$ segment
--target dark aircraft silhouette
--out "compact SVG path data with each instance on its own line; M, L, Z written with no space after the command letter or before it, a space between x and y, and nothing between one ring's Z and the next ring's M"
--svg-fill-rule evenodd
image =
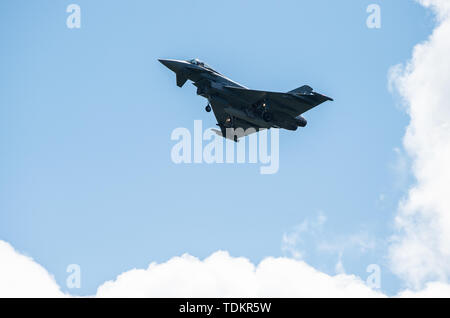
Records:
M326 101L333 101L333 99L315 92L312 88L306 85L286 93L251 90L231 80L197 59L187 60L159 59L160 62L175 73L177 86L181 87L190 79L197 88L197 94L206 98L209 102L205 109L208 113L213 110L221 131L214 130L217 134L235 141L242 137L258 131L262 129L279 128L295 131L299 127L304 127L308 124L302 114Z

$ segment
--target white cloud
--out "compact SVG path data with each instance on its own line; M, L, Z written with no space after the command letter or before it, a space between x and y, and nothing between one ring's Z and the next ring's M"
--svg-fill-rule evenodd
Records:
M394 148L393 152L394 151L396 158L395 160L389 167L394 174L395 177L394 182L394 186L395 190L404 190L408 188L409 183L408 183L411 172L410 171L410 161L407 154L403 150L398 148ZM397 78L398 74L394 74L392 73L390 78L393 80Z
M305 219L302 223L299 224L294 227L293 231L289 232L283 234L282 241L282 251L287 254L296 259L300 259L304 258L305 253L302 249L302 245L304 244L304 235L315 236L321 232L324 225L327 219L325 215L321 212L319 212L316 219L312 220Z
M244 297L371 297L387 297L382 293L369 288L358 276L345 274L342 265L338 262L337 267L339 274L332 276L319 271L302 261L286 258L266 258L256 266L246 258L230 256L227 252L219 251L202 260L186 254L180 257L174 257L163 264L151 263L147 269L133 269L120 274L115 280L106 282L98 288L96 297ZM71 297L62 292L51 275L40 265L30 258L17 252L6 242L0 240L0 298L7 297ZM404 290L396 297L450 297L450 285L436 282L427 284L426 288L420 291Z
M450 298L450 285L448 284L437 282L433 282L431 283L427 283L424 289L418 291L406 290L399 293L397 297L410 298Z
M412 287L419 288L429 281L438 281L447 282L450 274L450 58L450 0L420 0L422 4L433 9L437 14L439 23L428 40L414 48L413 57L403 68L396 67L390 74L390 80L403 98L411 119L404 138L404 148L412 160L412 171L417 183L410 188L407 196L400 206L395 220L398 231L393 240L390 250L390 259L394 272L401 276Z
M256 266L247 259L232 257L226 252L218 251L202 261L189 255L174 258L162 264L153 263L146 269L134 269L119 275L116 280L107 282L98 288L97 297L383 297L384 295L367 287L361 279L353 275L340 274L335 276L326 275L301 261L287 258L266 258Z
M34 260L15 251L11 245L5 242L0 240L0 298L11 297L62 297L66 296L60 290L54 279L41 265L37 264Z
M327 218L321 211L315 219L306 219L301 223L295 226L292 231L284 233L282 239L282 251L288 256L298 259L305 259L306 251L315 248L317 252L322 252L336 254L339 258L338 262L339 268L343 268L342 261L343 253L350 250L357 250L362 253L364 253L376 247L376 241L367 231L361 230L357 232L349 234L332 234L332 239L327 239L322 235L325 231L325 227ZM327 233L331 233L329 230Z
M317 246L318 250L333 253L337 253L341 254L345 251L353 249L357 249L359 252L364 253L375 248L376 246L376 241L368 232L360 230L362 231L346 235L336 235L332 241L323 241L319 242Z
M175 257L161 264L153 263L146 269L135 269L122 273L113 281L104 282L98 289L96 297L316 297L383 297L384 295L367 287L361 279L353 275L342 274L334 276L327 275L315 269L304 262L287 258L266 258L256 266L246 258L230 256L227 252L219 251L202 260L186 254L180 257ZM61 297L70 296L63 294L54 279L44 268L29 257L23 255L14 250L12 245L0 240L0 297Z
M444 20L449 18L450 16L450 1L446 0L420 0L417 2L419 2L426 7L431 7L436 13L439 20Z
M335 272L338 274L345 274L345 270L342 260L342 252L340 252L339 255L338 261L335 266Z

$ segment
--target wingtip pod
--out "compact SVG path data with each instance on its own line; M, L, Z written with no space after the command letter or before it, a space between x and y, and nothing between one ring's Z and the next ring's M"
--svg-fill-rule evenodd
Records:
M327 101L334 101L334 99L330 97L314 92L313 91L313 95L317 97L324 102Z
M326 98L327 101L334 101L334 99L330 97L322 95Z

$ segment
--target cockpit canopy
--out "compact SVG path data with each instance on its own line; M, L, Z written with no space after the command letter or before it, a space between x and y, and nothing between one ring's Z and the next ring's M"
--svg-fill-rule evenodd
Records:
M220 74L220 73L216 71L211 67L205 63L201 61L198 59L193 59L186 61L190 63L190 64L200 66L209 70L218 74Z
M204 67L208 67L208 65L207 65L203 62L198 59L193 59L189 60L189 64L190 63L194 65L196 65Z
M187 61L191 64L203 67L208 69L213 70L211 67L202 61L201 61L198 59L190 59L192 60Z

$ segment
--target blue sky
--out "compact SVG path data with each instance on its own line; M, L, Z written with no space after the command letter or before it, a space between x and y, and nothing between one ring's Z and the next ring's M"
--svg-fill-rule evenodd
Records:
M391 295L404 286L391 272L386 262L386 248L398 203L412 181L398 166L399 156L394 149L399 148L409 119L388 89L387 76L389 68L410 58L413 46L427 38L434 26L433 16L414 1L226 1L2 1L0 5L0 70L0 238L34 259L52 273L65 292L66 266L75 262L82 267L82 288L71 293L83 295L94 294L99 285L134 267L143 268L153 261L160 262L185 253L203 258L218 250L228 250L232 256L244 256L257 263L266 256L283 256L282 237L306 220L314 220L321 212L327 219L320 234L306 237L301 245L306 263L332 274L340 254L346 272L366 278L366 267L374 262L382 267L382 290ZM202 119L205 127L215 126L214 116L204 111L205 100L197 96L192 85L176 88L174 74L157 62L157 58L189 59L196 56L229 77L250 88L287 91L306 84L335 99L305 114L309 124L305 130L280 133L280 171L274 175L260 175L257 165L175 165L170 158L172 130L178 127L192 128L194 119ZM365 251L353 246L324 251L317 247L320 242L345 242L349 236L362 233L375 242L375 246ZM65 9L72 2L81 6L81 29L67 29ZM382 11L382 29L368 29L366 7L372 3L380 4Z

